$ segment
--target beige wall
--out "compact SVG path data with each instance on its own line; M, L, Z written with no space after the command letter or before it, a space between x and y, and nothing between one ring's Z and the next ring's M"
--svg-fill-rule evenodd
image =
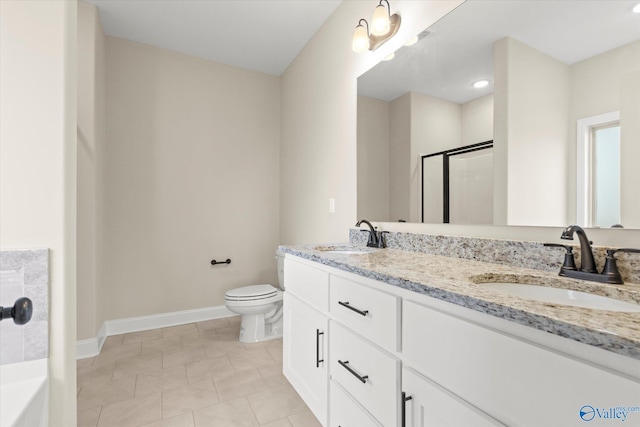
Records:
M116 38L107 37L107 130L105 179L104 300L107 320L223 305L225 292L233 287L278 282L274 254L278 242L278 204L279 78L219 64ZM210 266L211 259L222 260L232 258L231 265Z
M358 132L357 136L358 152L357 164L358 168L358 216L379 221L393 221L401 218L413 222L419 222L421 218L420 208L421 192L420 156L460 146L493 139L493 95L487 95L460 105L418 93L407 93L390 102L358 96ZM442 222L442 187L441 158L435 159L426 162L433 162L434 167L426 167L426 174L434 171L435 175L425 180L435 188L433 199L425 208L425 222ZM384 189L386 184L390 189L387 200L390 206L383 206L384 198L378 197L379 189ZM492 188L487 192L482 192L482 203L490 199ZM380 182L387 175L388 183ZM490 214L492 207L484 210ZM479 221L486 222L486 215Z
M392 2L391 9L402 16L402 25L397 35L373 53L354 53L351 48L352 33L360 18L369 18L376 4L369 1L349 1L342 3L299 54L281 77L281 213L280 218L281 242L286 244L348 240L348 229L355 224L357 203L356 142L357 97L356 82L357 77L456 6L458 1L420 2L408 0ZM328 199L336 198L336 214L328 213ZM394 197L392 188L390 198Z
M494 97L492 93L479 98L477 98L462 105L461 118L461 140L461 146L464 146L487 141L493 140Z
M358 96L357 118L357 213L359 218L373 219L387 221L391 221L389 197L389 137L390 107L388 102L383 101L363 96Z
M621 205L622 224L626 227L640 228L640 200L637 196L637 184L640 180L640 169L637 164L640 157L640 145L638 141L640 137L640 74L640 41L637 41L571 65L570 141L576 141L576 125L577 120L620 110L621 120ZM576 194L576 165L574 161L568 165L569 187L570 194ZM575 196L570 199L569 211L573 213L576 209ZM575 144L570 144L570 158L574 159L576 155Z
M392 221L402 219L409 222L411 217L410 204L410 195L411 165L411 94L407 93L390 102L390 136L389 142L390 192L390 213ZM378 218L373 217L372 220L378 220Z
M78 73L77 77L78 97L78 138L77 171L78 179L77 198L77 298L80 303L77 309L78 327L77 334L79 340L94 338L104 322L103 257L101 249L103 217L103 193L104 187L102 177L103 172L105 125L105 39L99 19L96 7L81 0L78 4Z
M421 156L461 146L461 133L462 129L461 122L461 105L429 96L411 92L410 126L411 152L408 166L410 171L409 180L410 208L410 222L421 222L420 208L421 190L420 184L421 178L420 168ZM442 218L442 211L440 208L435 217ZM425 220L430 216L425 213Z
M76 2L56 1L14 1L2 0L0 4L0 144L0 245L3 249L16 248L50 248L49 367L50 390L49 425L53 427L76 426L76 374L75 351L76 331L75 230L76 194Z
M494 52L495 72L494 80L495 92L494 152L495 156L494 183L498 183L494 189L494 196L506 190L506 198L503 194L494 199L494 224L521 225L555 225L568 223L567 200L568 196L566 167L569 161L568 147L569 123L568 111L569 103L569 66L511 38L506 38L496 43Z

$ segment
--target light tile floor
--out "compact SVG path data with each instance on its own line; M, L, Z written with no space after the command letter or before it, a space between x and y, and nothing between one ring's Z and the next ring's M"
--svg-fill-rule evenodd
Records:
M282 339L253 344L243 344L238 341L240 317L233 317L108 337L99 356L77 361L78 387L78 427L227 427L244 426L293 427L319 427L319 423L282 374Z

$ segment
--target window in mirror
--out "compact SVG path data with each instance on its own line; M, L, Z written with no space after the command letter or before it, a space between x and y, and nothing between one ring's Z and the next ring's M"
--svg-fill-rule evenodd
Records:
M593 212L592 217L594 221L593 226L608 227L620 223L620 122L615 123L599 127L592 127L592 174L593 202L592 206Z
M578 197L577 201L578 213L578 223L591 227L607 228L620 224L621 191L620 186L620 112L614 112L578 120L578 140L577 150L578 154L577 177Z

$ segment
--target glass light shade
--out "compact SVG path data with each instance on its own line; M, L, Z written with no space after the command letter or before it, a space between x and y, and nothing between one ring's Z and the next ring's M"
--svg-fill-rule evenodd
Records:
M380 4L376 8L374 12L371 24L371 32L373 35L380 36L387 34L390 30L390 25L389 13L384 5Z
M354 52L366 52L370 46L370 42L368 34L366 28L362 25L358 25L355 30L354 33L352 47Z

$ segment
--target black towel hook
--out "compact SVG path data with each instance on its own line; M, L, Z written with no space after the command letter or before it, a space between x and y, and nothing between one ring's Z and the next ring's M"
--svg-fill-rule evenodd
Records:
M229 264L231 263L231 259L227 258L226 261L221 261L219 262L214 259L211 261L211 265L216 266L214 265L225 264Z

